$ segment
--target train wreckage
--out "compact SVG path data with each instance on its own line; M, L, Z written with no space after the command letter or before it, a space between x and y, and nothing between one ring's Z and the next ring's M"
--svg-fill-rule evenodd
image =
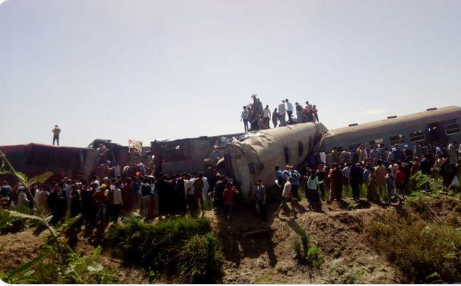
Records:
M454 140L461 141L461 107L452 106L438 109L432 108L425 111L400 117L392 116L384 120L361 124L353 124L344 128L329 130L321 123L303 123L245 133L209 137L207 136L174 140L154 140L148 148L143 148L142 154L131 154L127 147L112 143L108 140L96 140L87 148L56 147L48 145L35 144L11 146L0 146L0 148L16 169L28 175L35 175L40 172L51 171L57 176L78 177L87 177L94 173L99 164L107 160L117 164L124 165L142 161L156 173L178 174L185 172L196 174L209 168L214 168L233 179L245 198L250 194L257 179L261 179L269 190L275 185L275 166L291 165L298 167L312 161L313 155L324 150L328 152L333 148L341 150L355 148L362 143L366 146L392 147L396 144L411 144L422 141L444 143ZM105 149L103 153L99 148L102 144Z

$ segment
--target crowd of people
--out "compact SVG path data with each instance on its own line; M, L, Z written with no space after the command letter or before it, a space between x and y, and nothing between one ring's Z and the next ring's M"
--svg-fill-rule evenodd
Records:
M1 182L0 196L3 207L44 211L52 215L51 224L57 224L67 217L81 216L84 223L92 225L107 225L110 221L117 222L121 216L139 215L148 220L186 214L197 216L212 208L231 220L236 205L241 207L241 199L237 188L231 178L221 175L216 169L208 168L204 173L175 175L159 174L155 176L142 164L134 164L120 168L105 166L102 179L97 173L90 179L71 180L65 177L62 181L49 184L34 184L28 188L20 184L12 187L5 181ZM341 203L347 189L351 189L351 197L358 202L364 198L372 202L390 204L394 201L402 201L416 186L416 181L411 177L418 172L436 178L440 178L446 188L456 188L460 186L459 179L460 172L461 144L458 148L456 142L451 143L445 148L439 144L421 144L416 142L411 150L406 144L401 147L397 145L389 149L377 146L365 147L361 145L356 149L344 149L334 148L330 153L316 152L307 164L299 171L293 166L287 165L283 171L279 166L275 167L275 184L282 201L275 214L277 216L287 203L291 203L291 212L296 219L296 205L302 200L299 191L303 190L310 209L315 210L324 202L329 204L335 201ZM256 208L262 222L267 222L267 213L266 209L267 191L259 178L255 183L254 191L250 193L250 197L256 204Z
M265 129L269 129L271 120L274 128L278 126L285 126L288 124L311 122L318 122L319 120L316 105L312 105L307 100L304 107L296 101L295 106L287 99L282 100L280 104L271 112L268 104L263 109L263 104L256 94L252 95L253 102L243 107L240 120L243 122L245 132ZM297 117L293 117L295 113Z
M361 144L357 149L347 150L339 150L335 147L330 153L318 152L312 158L310 164L306 165L303 171L302 182L305 195L309 202L309 208L313 209L318 204L324 201L328 203L335 201L340 202L343 198L345 189L350 187L353 200L360 201L361 193L365 193L366 199L374 202L391 204L393 200L403 201L406 195L416 188L416 181L412 176L419 172L430 177L441 179L444 187L455 189L460 186L459 179L460 174L461 144L458 148L455 142L451 142L445 149L439 144L421 144L416 142L412 151L406 144L402 150L397 144L390 149L373 146L367 149ZM300 174L289 165L282 171L278 165L275 169L277 185L283 188L282 194L283 198L280 208L288 202L295 202L299 199L298 190ZM429 192L429 185L425 186ZM292 206L294 215L296 211ZM329 197L325 196L328 191Z
M116 222L122 217L137 214L148 220L156 218L163 219L171 216L189 214L193 216L197 216L213 206L230 218L232 217L233 207L239 192L230 179L220 174L214 169L209 168L205 174L201 173L194 175L186 173L170 176L162 173L155 176L138 171L133 177L122 175L122 177L106 177L102 179L95 175L89 180L82 179L76 180L65 178L61 181L48 184L39 184L35 183L28 189L20 183L13 188L4 180L1 185L0 194L3 207L42 212L52 215L51 224L56 224L62 221L67 217L74 217L81 215L82 221L93 226L106 225L111 221Z

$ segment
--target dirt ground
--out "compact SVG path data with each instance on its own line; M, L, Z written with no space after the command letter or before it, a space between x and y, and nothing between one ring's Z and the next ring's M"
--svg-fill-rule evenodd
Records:
M299 216L295 219L288 217L288 212L279 214L279 218L274 218L274 213L278 205L271 205L268 209L269 220L267 226L271 227L267 232L245 235L245 232L249 232L267 227L260 223L255 213L237 214L232 222L224 220L213 215L208 215L223 240L223 248L226 258L224 283L286 283L293 284L354 283L382 284L403 282L404 276L381 256L368 247L363 231L365 226L379 214L395 211L393 206L385 208L363 201L358 204L351 200L345 200L341 206L335 203L330 205L324 204L322 212L314 212L307 209L305 202L301 202L296 208ZM320 268L300 264L294 257L295 253L293 246L294 241L300 238L296 232L300 228L306 230L311 242L316 242L322 251L323 262ZM352 210L344 210L348 204L352 205Z
M363 201L358 204L347 199L341 206L335 203L328 205L324 203L322 212L309 211L304 201L296 206L299 216L295 219L289 217L287 212L281 212L280 218L275 218L273 214L277 208L276 204L268 206L268 224L262 224L256 216L256 212L249 210L236 214L232 220L228 220L211 210L204 215L211 220L216 232L221 239L225 258L223 283L279 283L302 284L313 283L317 284L330 283L365 283L376 284L404 282L404 276L388 262L367 246L363 228L377 216L395 211L396 206L383 207ZM18 233L0 236L0 266L5 271L17 267L35 256L45 241L46 232L39 233L32 228ZM301 228L307 231L310 241L317 243L321 250L323 262L319 268L299 263L294 257L293 243L299 237L296 231ZM112 269L119 275L120 283L148 283L148 280L140 269L128 266L104 253L101 259L104 265ZM97 233L87 230L77 233L78 240L70 242L79 250L89 254L99 242ZM259 230L264 230L258 233L246 233Z

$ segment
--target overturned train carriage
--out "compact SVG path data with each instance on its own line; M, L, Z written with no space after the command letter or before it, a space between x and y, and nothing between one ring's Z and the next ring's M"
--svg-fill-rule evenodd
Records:
M268 190L268 194L273 196L275 191L275 166L280 166L283 170L286 165L298 166L303 163L308 155L312 154L315 150L323 135L327 130L323 124L303 123L272 129L262 130L241 142L232 142L228 144L225 150L225 159L227 167L239 186L242 196L248 198L254 190L256 181L260 178Z
M49 180L59 180L65 177L73 178L84 177L89 177L95 165L98 154L95 149L87 148L65 147L60 147L48 145L31 143L26 145L0 146L0 149L5 155L15 170L23 173L30 177L37 176L49 171L53 173L53 177Z

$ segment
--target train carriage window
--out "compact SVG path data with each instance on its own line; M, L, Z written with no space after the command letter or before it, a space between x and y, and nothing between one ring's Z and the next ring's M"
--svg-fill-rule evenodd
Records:
M298 142L298 153L300 158L303 154L304 150L304 146L302 142Z
M355 150L362 144L360 143L355 143L357 144L352 144L348 146L348 149L351 150Z
M409 135L410 137L410 141L413 142L419 141L423 141L425 140L425 136L423 131L420 130L420 131L411 132Z
M286 163L287 164L291 163L290 162L290 151L288 147L284 147L284 152Z
M459 133L461 132L460 124L449 124L445 126L446 134L446 135L450 135L454 134Z
M370 141L369 140L369 145L372 146L377 146L379 148L383 148L384 146L384 139L380 138L381 139L377 139Z
M398 134L400 135L391 136L389 139L391 145L400 144L404 143L404 135L402 134Z

